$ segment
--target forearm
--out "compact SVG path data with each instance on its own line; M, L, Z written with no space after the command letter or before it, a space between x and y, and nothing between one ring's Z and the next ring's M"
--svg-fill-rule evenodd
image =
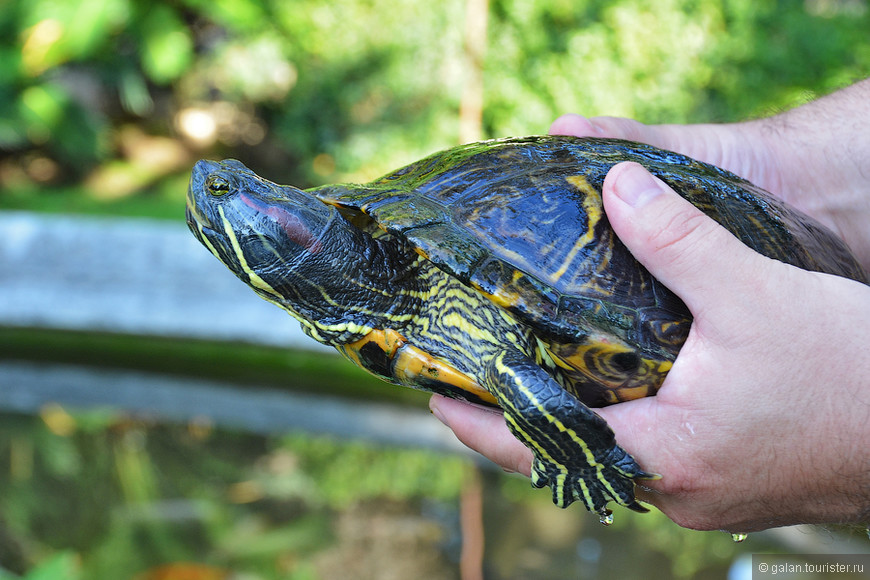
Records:
M742 130L757 134L762 144L762 149L771 155L769 166L777 171L768 187L776 194L834 229L850 246L866 268L870 269L870 166L870 78L847 88L776 116L746 123Z

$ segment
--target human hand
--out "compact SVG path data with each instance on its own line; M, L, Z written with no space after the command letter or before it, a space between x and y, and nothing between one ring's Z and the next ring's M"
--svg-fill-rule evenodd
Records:
M617 138L638 141L681 153L726 169L765 189L829 227L849 245L866 270L870 271L870 162L870 78L835 93L775 116L745 122L728 124L666 125L646 125L631 119L608 117L587 118L577 115L565 115L555 120L550 129L551 134Z
M870 434L870 358L865 353L870 336L870 287L838 277L807 272L757 254L636 164L619 164L608 174L603 191L605 210L616 233L641 263L685 301L695 318L690 334L657 396L596 410L615 431L619 444L634 456L645 470L661 474L662 480L647 482L637 498L655 505L679 525L697 529L721 529L744 532L797 523L827 523L870 519L870 448L865 444ZM505 468L528 475L532 454L509 433L501 415L434 395L430 403L433 412L453 429L458 438Z

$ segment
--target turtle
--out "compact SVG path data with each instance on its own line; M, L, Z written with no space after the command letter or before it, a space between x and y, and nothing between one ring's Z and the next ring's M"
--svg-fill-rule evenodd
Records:
M620 161L637 161L754 250L798 267L866 281L868 277L845 244L826 228L735 174L670 151L623 140L558 136L531 136L478 141L441 151L365 184L326 185L303 190L265 180L237 160L198 161L192 172L187 199L187 223L197 239L256 293L296 317L307 335L334 348L351 361L386 381L502 409L509 429L533 452L532 485L551 488L554 503L561 508L579 500L605 523L612 521L610 501L639 512L649 511L635 498L635 483L660 476L646 471L618 444L613 431L593 408L656 394L687 336L693 317L683 302L639 264L615 235L603 211L601 192L607 170Z

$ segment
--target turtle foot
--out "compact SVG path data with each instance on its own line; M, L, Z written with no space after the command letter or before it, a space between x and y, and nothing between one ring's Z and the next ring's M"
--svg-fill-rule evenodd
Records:
M576 501L582 502L589 511L598 514L602 524L609 525L614 519L607 505L611 501L637 512L644 513L650 510L636 501L635 494L635 481L643 479L656 479L660 476L642 471L633 458L618 446L613 449L607 460L590 465L584 461L571 465L562 465L551 460L535 459L532 469L532 484L539 488L549 486L553 494L553 503L559 507L565 508Z

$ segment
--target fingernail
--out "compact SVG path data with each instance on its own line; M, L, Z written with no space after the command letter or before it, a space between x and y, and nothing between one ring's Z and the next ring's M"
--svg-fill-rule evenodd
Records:
M443 424L449 427L448 423L440 409L439 409L435 400L435 395L431 399L430 397L429 406L430 412Z
M633 207L641 207L663 192L663 183L638 164L632 163L621 169L614 184L614 193L627 204Z

